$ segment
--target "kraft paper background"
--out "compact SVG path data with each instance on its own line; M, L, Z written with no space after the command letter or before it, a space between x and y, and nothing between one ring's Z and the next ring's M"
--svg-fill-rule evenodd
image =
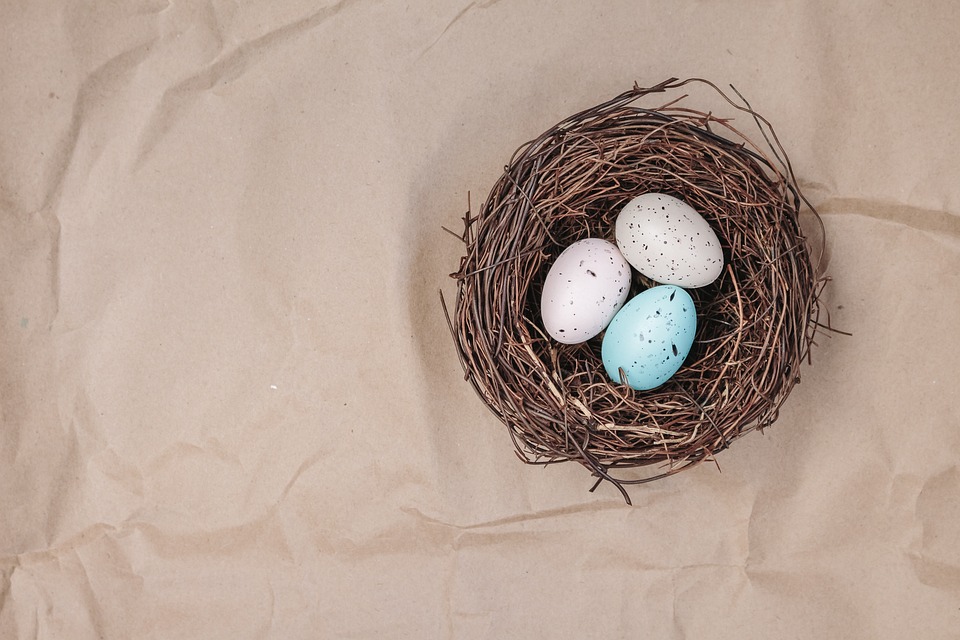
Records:
M960 638L960 123L960 10L954 2L563 2L438 0L6 2L0 6L0 633L3 638L920 638ZM854 335L823 337L775 426L738 441L712 463L632 491L632 508L609 485L589 494L592 478L575 463L539 469L518 463L507 434L465 383L439 306L439 289L450 296L462 246L440 227L459 228L469 192L476 209L516 147L566 116L639 84L648 86L672 76L698 76L736 87L775 125L806 193L824 217L831 282L823 298L834 325Z

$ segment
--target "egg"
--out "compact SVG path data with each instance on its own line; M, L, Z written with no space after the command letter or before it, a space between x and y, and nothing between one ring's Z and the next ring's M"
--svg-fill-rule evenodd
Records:
M630 266L614 243L598 238L589 238L572 243L558 257L549 270L545 280L541 298L541 314L544 326L549 335L559 342L566 344L574 344L586 341L600 333L623 305L629 293L631 278Z
M644 275L659 283L694 288L710 284L722 273L724 262L721 244L708 222L688 204L670 195L659 193L647 193L631 199L618 214L615 227L617 244L622 254L631 265Z
M626 373L627 384L637 390L648 390L658 387L674 375L680 368L692 347L696 330L697 318L693 299L686 290L673 285L662 285L645 290L630 300L616 315L609 325L602 341L601 352L604 367L609 377L617 383L621 383L620 368Z

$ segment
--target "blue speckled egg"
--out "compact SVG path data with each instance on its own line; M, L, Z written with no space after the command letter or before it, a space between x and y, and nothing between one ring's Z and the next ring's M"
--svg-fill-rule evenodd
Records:
M682 288L672 285L655 286L640 293L624 305L610 323L602 341L602 360L607 373L612 380L622 384L619 369L625 371L628 385L637 390L648 390L660 386L678 371L692 347L696 330L696 310L691 296Z

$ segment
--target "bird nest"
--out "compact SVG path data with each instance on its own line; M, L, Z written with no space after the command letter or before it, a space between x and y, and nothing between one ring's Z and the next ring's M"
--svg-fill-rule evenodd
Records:
M705 79L670 80L649 88L638 87L563 120L517 150L477 214L465 213L462 238L467 250L454 277L459 285L454 309L444 308L466 377L493 413L507 426L520 458L530 464L578 461L597 478L593 489L606 479L630 502L625 485L652 481L711 459L743 434L772 425L796 382L820 324L819 295L827 279L818 276L799 218L804 203L817 224L819 218L801 194L787 157L768 122L754 111L738 92L736 101ZM627 201L645 192L667 193L687 202L707 220L722 243L726 268L713 284L689 291L698 310L696 339L682 367L669 381L652 391L637 391L608 379L600 357L601 336L579 345L565 345L548 338L540 318L540 295L550 264L565 247L588 236L613 240L616 216ZM694 84L707 87L760 132L764 147L748 139L727 119L683 106L690 96L680 95L651 109L637 103ZM655 284L635 274L630 296ZM624 472L625 468L650 467L646 472Z

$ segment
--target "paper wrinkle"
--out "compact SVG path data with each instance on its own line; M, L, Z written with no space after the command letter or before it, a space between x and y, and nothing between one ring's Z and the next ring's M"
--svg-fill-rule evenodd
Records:
M86 528L57 545L46 548L21 551L14 554L0 555L0 565L6 565L10 567L17 567L49 561L54 561L61 555L73 552L79 547L85 546L94 542L111 532L117 532L117 527L103 523L97 523Z
M0 562L0 629L11 629L15 637L29 637L25 634L21 634L20 622L13 611L14 607L12 591L12 577L16 567L14 566L3 566ZM37 636L35 628L32 631L33 638Z
M220 557L227 558L246 549L262 550L261 540L268 539L276 551L283 557L293 558L289 548L277 538L275 528L279 523L277 510L271 507L259 515L239 524L203 530L166 531L149 522L141 520L128 520L115 525L100 523L88 527L82 532L62 543L46 549L26 551L15 555L0 556L0 563L13 567L22 567L49 562L59 562L62 557L99 545L106 539L118 544L122 541L121 548L142 553L147 549L161 557L176 558L187 549L197 557Z
M443 618L455 631L462 626L457 622L465 617L473 619L484 614L467 615L457 609L457 603L470 595L463 592L462 582L470 583L469 577L462 574L461 558L473 556L478 553L498 553L497 548L508 554L517 554L518 550L529 549L522 557L536 558L539 553L535 550L563 544L564 534L595 527L602 530L611 521L601 517L603 512L625 511L623 505L612 500L594 505L584 504L574 508L545 509L535 513L523 514L468 524L456 524L433 517L414 507L400 509L426 527L426 531L414 533L413 537L431 541L431 548L445 550L448 558L443 580L445 585L462 585L455 590L449 586L443 591L450 595L443 602ZM681 606L687 596L686 589L679 586L678 580L685 575L687 584L700 585L704 571L711 575L718 570L730 573L747 584L751 581L743 563L710 562L674 562L666 556L662 562L640 560L635 550L625 549L620 551L599 545L584 547L593 553L579 558L587 573L643 576L647 582L651 573L663 575L671 586L669 595L661 593L660 597L668 598L671 603L672 634L660 637L686 638L691 636L683 621ZM621 629L632 629L627 613L634 609L635 600L621 601ZM578 567L568 567L566 572L570 577L578 575ZM735 530L723 535L734 538L744 535ZM609 609L609 600L617 597L614 592L606 596ZM578 517L574 522L564 522L567 516ZM488 611L486 615L496 618L496 611ZM600 518L592 525L590 518L595 516Z
M61 250L62 226L59 216L54 215L49 221L50 233L48 262L49 276L49 299L51 303L50 317L46 324L48 328L53 326L60 313L62 277Z
M38 211L47 221L50 232L50 297L53 307L49 325L53 325L59 316L61 301L61 285L62 281L60 251L62 224L58 211L65 183L75 164L75 159L84 121L90 110L97 108L99 102L117 76L135 69L149 54L151 46L149 42L113 56L88 75L80 85L73 105L70 125L58 144L49 161L56 167L46 188L46 194Z
M530 545L547 538L555 537L557 533L547 530L535 530L523 528L524 523L552 517L535 515L508 518L501 522L484 523L472 526L463 526L453 525L430 517L413 507L402 507L401 511L417 519L423 526L424 534L434 541L434 547L446 548L455 553L469 549L500 545ZM594 510L589 508L580 508L568 513L587 512Z
M145 477L141 467L128 460L124 459L111 447L107 446L102 450L90 456L86 466L91 483L95 488L103 490L104 486L109 486L110 498L118 506L113 508L103 507L102 513L106 514L113 513L117 515L130 516L135 505L145 500Z
M415 518L433 532L430 537L434 538L440 547L446 547L455 552L495 545L525 545L558 537L565 527L559 525L565 517L596 514L606 511L620 511L624 505L611 501L593 505L585 504L575 508L546 509L535 513L518 515L470 525L456 525L436 519L413 507L403 507L401 511ZM746 575L746 562L730 563L705 561L669 562L660 563L643 560L635 556L600 555L596 557L585 558L593 569L601 569L608 566L610 570L627 567L634 571L654 571L674 574L705 569L717 569L730 570ZM569 528L578 528L577 522L568 524ZM533 523L547 526L531 527L525 525ZM557 523L557 527L550 527L549 523Z
M58 168L52 176L46 190L47 195L40 207L40 211L55 210L58 204L66 177L75 165L75 156L83 125L89 113L102 106L104 96L112 93L118 80L125 83L125 75L132 71L146 59L150 53L153 42L148 42L117 54L89 73L79 86L73 106L71 121L67 131L61 139L49 162Z
M75 164L75 157L84 121L90 110L95 108L115 76L136 67L149 54L150 44L146 43L112 57L89 74L80 84L72 108L70 122L65 133L60 138L47 161L53 169L49 176L40 205L36 210L25 212L26 216L37 216L47 228L49 245L49 292L52 309L48 326L52 325L59 315L61 300L61 274L60 245L62 234L62 223L58 211L66 180ZM17 207L13 201L4 199L4 207Z
M670 583L671 587L671 607L673 628L675 633L674 637L678 640L686 640L687 637L681 617L680 617L677 604L679 595L676 580L676 573L672 574Z
M292 560L293 556L290 545L284 533L282 510L287 497L302 475L326 456L325 451L315 453L302 462L273 502L258 507L257 514L233 525L212 527L196 532L189 530L178 532L172 528L165 530L150 522L138 520L136 515L130 519L113 524L103 522L90 525L78 533L60 542L44 548L36 548L0 555L0 566L17 567L46 562L56 562L60 557L97 544L104 538L119 541L135 534L153 545L155 550L170 547L175 554L178 548L195 548L199 554L218 553L229 554L245 546L258 544L258 539L268 531L273 536L272 540L279 543L277 550ZM60 506L64 499L58 496L51 504L51 513L59 515L64 507ZM205 450L189 445L181 445L196 453L205 454ZM192 525L189 514L184 513L184 525ZM49 531L55 531L59 528L51 522Z
M830 197L816 205L818 212L822 215L854 214L882 221L891 222L917 230L935 234L944 233L960 237L960 213L946 209L928 209L889 201L859 198Z
M947 562L928 557L923 551L918 552L912 552L908 554L911 559L914 572L919 582L925 585L947 593L956 594L960 593L960 566Z
M46 544L57 539L64 530L69 531L70 517L75 512L74 505L83 496L80 484L74 481L83 476L83 467L73 421L67 421L70 431L61 447L54 473L48 478L36 478L41 484L37 488L39 494L47 493L47 506L44 519L43 538Z
M456 23L468 12L473 8L484 9L497 5L502 0L489 0L482 2L475 0L467 4L458 12L454 16L431 42L427 47L423 49L417 57L417 63L431 50L435 47L451 28Z
M146 466L146 475L162 474L171 462L177 462L185 458L198 457L202 458L211 457L232 466L238 466L245 474L247 471L240 458L236 453L227 450L214 438L210 438L205 441L204 446L182 441L171 443L152 460Z
M137 147L135 169L141 168L149 158L159 142L182 117L183 113L204 93L219 85L231 83L241 77L251 64L259 63L261 58L268 56L287 43L321 25L349 7L364 0L340 0L305 17L273 29L251 40L245 42L199 71L183 79L164 91L150 119L142 130Z
M400 510L432 525L437 525L459 531L468 531L509 526L533 521L557 519L566 516L588 512L615 511L623 508L622 503L611 500L605 502L591 503L583 503L579 505L540 510L535 512L518 514L481 522L462 525L443 521L427 515L415 507L404 507Z
M274 502L272 507L279 507L286 499L289 493L298 482L303 474L307 471L323 461L329 455L329 451L325 449L319 449L304 459L291 476Z
M454 608L454 603L456 588L456 578L460 570L458 554L450 552L447 556L446 570L443 575L442 579L443 587L443 593L447 596L441 599L444 632L444 636L449 638L454 637L454 631L456 627L455 621L459 615Z
M101 594L99 598L92 585L90 575L81 557L74 553L72 559L74 560L81 578L78 589L83 600L86 604L85 610L89 617L90 627L93 630L104 630L108 628L101 613L102 608L100 604L104 597L110 597L111 594Z
M914 572L921 583L937 589L960 595L960 517L960 466L952 465L947 469L928 478L917 495L915 507L915 516L921 530L919 549L908 552Z

